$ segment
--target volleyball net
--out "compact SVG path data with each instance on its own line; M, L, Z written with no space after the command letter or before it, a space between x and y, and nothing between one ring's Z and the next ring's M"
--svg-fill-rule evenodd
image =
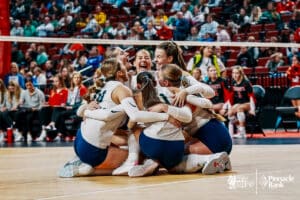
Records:
M183 57L186 63L193 58L195 51L202 47L209 46L218 47L219 51L217 56L222 60L226 69L226 78L230 80L231 76L232 66L237 65L238 58L242 47L251 48L255 48L259 54L257 58L254 58L256 65L244 67L244 71L247 76L253 85L261 85L267 90L269 99L265 101L272 105L278 105L281 99L283 93L289 86L289 80L286 75L286 71L291 64L293 54L297 54L300 44L294 43L272 43L250 42L206 42L184 41L174 41L180 46L182 50ZM50 37L24 37L0 36L0 41L12 43L13 51L18 51L24 55L25 59L18 64L23 73L30 71L30 63L26 62L26 57L31 44L36 44L36 46L44 46L48 59L55 63L54 69L59 71L59 63L68 62L71 66L79 56L74 52L71 53L66 50L73 44L81 44L86 52L88 57L88 52L92 46L97 46L100 54L104 54L105 50L109 47L115 47L119 46L129 53L131 64L137 51L144 48L153 53L155 49L155 46L164 41L152 40L110 40L83 38L64 38L60 37L56 38ZM267 66L269 62L273 61L275 53L276 55L280 55L281 64L277 65L275 71L271 70ZM92 77L85 77L89 80L85 82L90 84ZM13 52L13 59L16 59L16 52ZM43 63L40 69L45 70Z

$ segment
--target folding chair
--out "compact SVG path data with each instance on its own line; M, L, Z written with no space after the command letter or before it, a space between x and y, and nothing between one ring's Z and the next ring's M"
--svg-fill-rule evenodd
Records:
M259 118L263 108L263 105L265 94L266 93L264 88L260 85L254 85L252 86L254 95L256 100L256 103L255 116L253 116L249 114L246 115L246 130L247 134L251 133L251 136L256 133L265 135L263 130L261 126Z
M295 115L295 113L299 109L293 106L292 107L291 100L296 99L300 99L300 86L292 86L294 87L290 87L284 94L281 104L281 106L277 107L276 108L277 116L274 130L276 133L276 131L281 124L285 130L285 132L287 132L287 128L294 124L295 125L296 124L297 129L298 133L300 129L300 118Z

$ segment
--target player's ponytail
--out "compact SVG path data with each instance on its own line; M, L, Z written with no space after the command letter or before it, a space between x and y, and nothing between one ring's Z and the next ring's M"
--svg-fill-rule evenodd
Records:
M137 75L137 82L140 86L140 89L136 92L141 92L142 94L143 107L148 108L160 102L159 98L158 98L155 86L156 83L154 78L151 73L147 72L142 72Z

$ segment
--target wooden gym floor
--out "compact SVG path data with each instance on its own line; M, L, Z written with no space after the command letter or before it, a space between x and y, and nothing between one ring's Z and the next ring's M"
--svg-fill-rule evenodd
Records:
M96 199L102 199L106 200L115 199L143 200L154 199L227 199L299 199L300 193L299 187L300 183L300 145L235 145L231 157L233 171L215 175L205 176L201 174L179 175L169 175L165 173L156 176L137 178L107 176L87 177L63 179L57 177L57 172L64 162L74 156L72 147L49 147L45 148L41 147L13 148L0 148L0 200L38 199L42 200L51 199L55 200Z

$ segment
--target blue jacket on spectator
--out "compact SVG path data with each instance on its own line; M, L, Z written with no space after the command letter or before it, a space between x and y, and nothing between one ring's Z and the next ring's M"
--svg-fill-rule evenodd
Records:
M18 73L15 75L13 75L10 73L5 76L4 81L7 88L9 81L14 80L12 81L16 81L24 90L25 88L25 80L23 76L21 75L23 74Z

